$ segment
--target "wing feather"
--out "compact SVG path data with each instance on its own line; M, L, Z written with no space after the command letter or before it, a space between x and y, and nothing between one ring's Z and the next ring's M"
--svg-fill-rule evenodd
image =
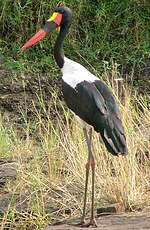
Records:
M94 82L83 81L78 84L73 88L63 81L63 92L65 100L69 108L78 116L89 124L93 126L96 131L100 133L103 140L109 152L110 152L114 155L118 155L118 153L125 154L127 153L126 138L125 139L124 129L122 124L118 107L116 100L113 94L109 88L102 81L98 80Z

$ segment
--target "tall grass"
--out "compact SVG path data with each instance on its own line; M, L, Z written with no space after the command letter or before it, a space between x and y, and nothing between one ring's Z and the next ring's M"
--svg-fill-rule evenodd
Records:
M41 97L41 107L40 112L35 109L35 119L38 135L38 142L28 135L27 140L22 140L18 137L16 142L13 141L9 132L9 137L7 130L0 129L0 133L9 138L2 139L4 145L0 144L0 152L3 145L9 146L10 150L10 155L18 162L18 175L16 181L6 183L5 189L11 196L11 202L1 221L1 229L5 229L8 227L11 229L36 229L68 218L77 217L81 215L83 204L85 173L85 164L87 160L87 148L83 133L81 128L68 110L64 109L64 104L60 102L63 113L63 117L56 108L57 121L54 125L51 118L50 107L47 111ZM146 107L144 98L139 98L125 82L122 86L123 96L122 103L118 101L127 138L129 153L127 157L114 157L109 154L101 140L100 135L94 132L93 139L93 150L96 161L96 182L95 209L105 204L111 204L118 203L126 210L136 210L147 205L148 199L148 190L150 187L150 165L149 158L150 154L149 141L150 136L149 132L150 116L150 112ZM118 99L118 81L114 81L118 76L117 68L113 68L110 75L106 70L105 75L107 82L112 88ZM91 180L90 180L88 193L87 212L89 211L91 199ZM57 98L56 94L53 95L53 103L55 103ZM30 124L25 132L30 132ZM46 123L43 119L43 112L46 117ZM6 147L5 153L8 152Z

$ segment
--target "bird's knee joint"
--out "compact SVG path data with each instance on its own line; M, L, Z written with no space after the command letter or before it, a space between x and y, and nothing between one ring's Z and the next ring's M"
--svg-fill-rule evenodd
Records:
M91 167L94 168L95 168L96 163L95 159L92 159L91 162Z
M87 168L85 169L89 169L91 164L90 161L91 160L88 160L85 167Z
M95 168L96 163L94 159L89 159L86 164L86 169L89 169L91 165L92 168Z

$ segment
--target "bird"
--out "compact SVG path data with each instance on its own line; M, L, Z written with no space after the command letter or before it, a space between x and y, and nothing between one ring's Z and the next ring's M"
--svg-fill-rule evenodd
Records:
M95 164L96 164L92 148L92 138L93 128L98 134L99 132L108 152L115 156L121 155L123 156L127 155L128 151L125 133L120 114L116 98L110 88L101 80L90 72L82 65L66 57L63 50L63 44L72 22L72 13L71 9L65 6L58 6L52 15L35 35L34 35L22 46L21 51L24 52L28 48L34 45L44 38L51 31L57 29L59 32L54 47L54 54L55 60L62 73L62 90L65 101L70 110L74 113L82 128L87 145L88 153L88 157L86 165L85 188L83 210L80 225L88 227L98 227L94 213L95 173ZM86 210L87 194L89 173L90 167L92 172L92 188L91 211L91 217L89 223L86 225ZM90 127L88 132L87 127Z

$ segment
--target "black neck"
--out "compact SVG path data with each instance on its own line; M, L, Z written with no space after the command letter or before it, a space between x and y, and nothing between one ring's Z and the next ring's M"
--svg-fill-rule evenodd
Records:
M63 46L63 42L68 32L69 26L70 25L65 25L67 26L62 26L59 34L56 41L54 48L54 55L57 65L61 68L63 67L64 63L64 59Z

